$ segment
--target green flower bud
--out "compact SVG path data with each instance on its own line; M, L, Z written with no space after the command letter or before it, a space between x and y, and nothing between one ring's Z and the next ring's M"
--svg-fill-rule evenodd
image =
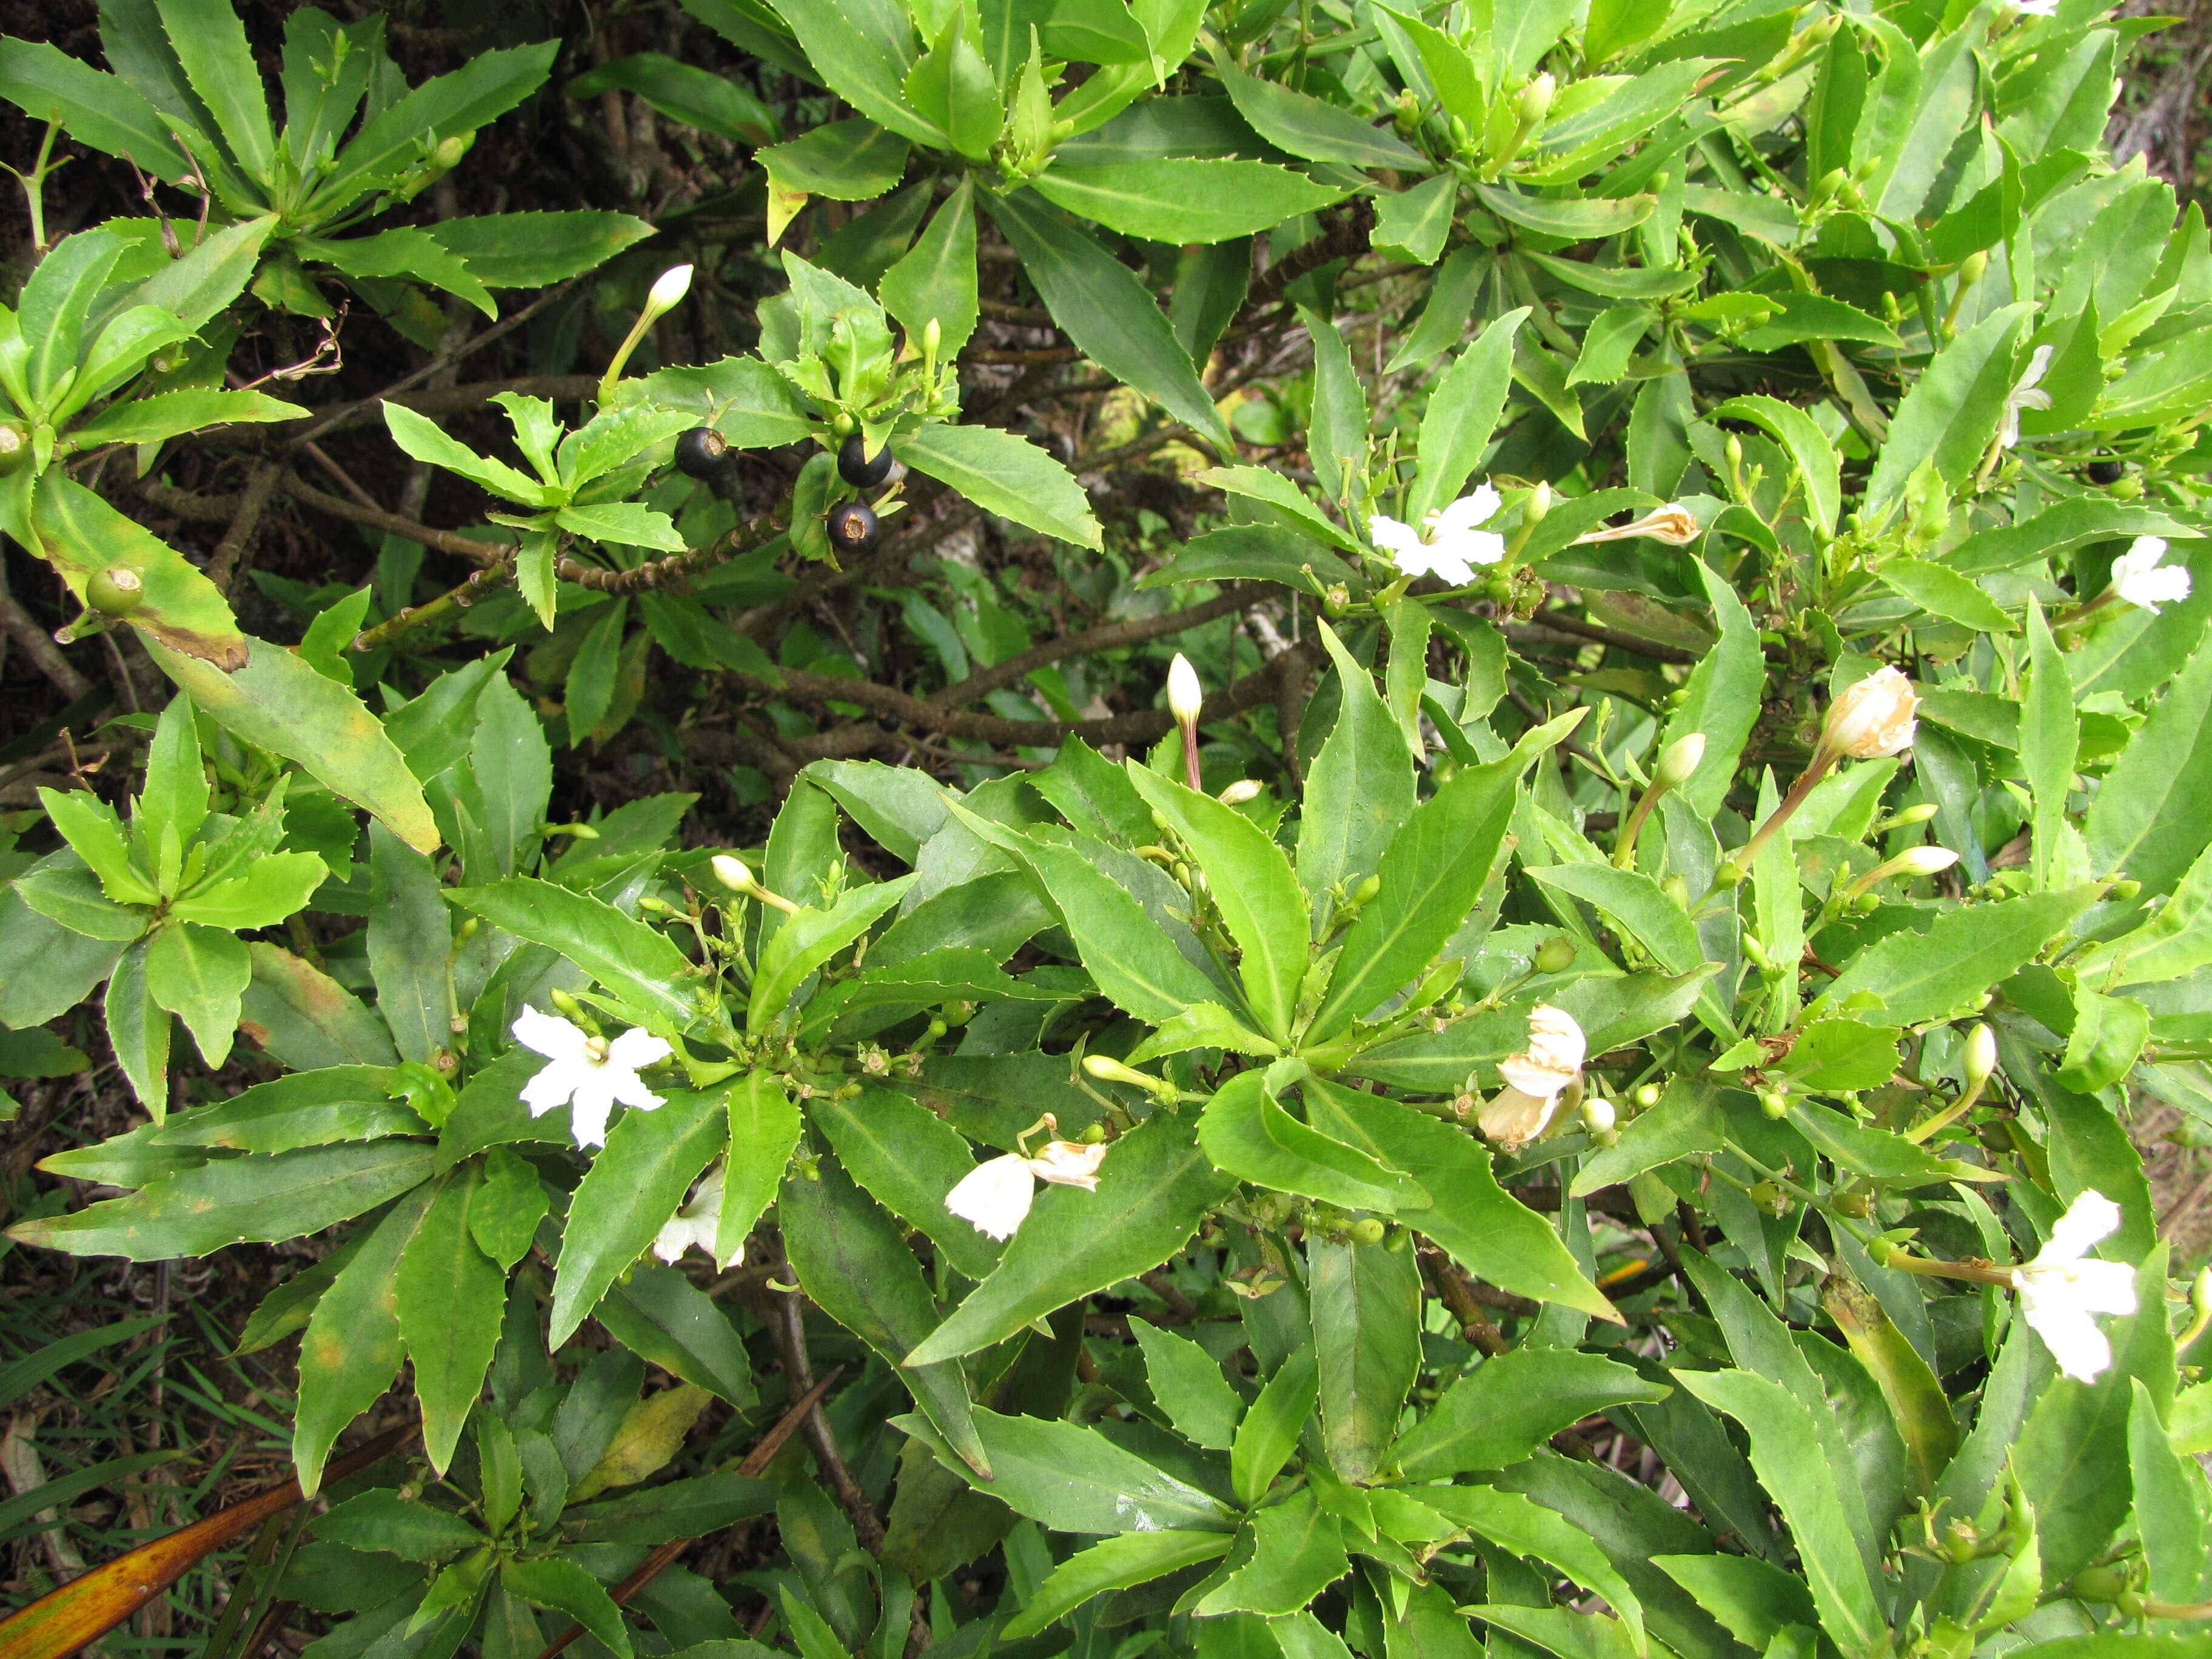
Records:
M1363 880L1352 892L1351 902L1355 908L1363 907L1375 897L1380 892L1381 882L1379 875L1370 875Z
M1516 112L1521 121L1533 126L1543 121L1551 107L1556 91L1556 78L1548 71L1535 76L1522 90L1516 103Z
M1653 774L1653 788L1671 789L1681 787L1694 775L1702 761L1706 749L1706 739L1701 732L1692 732L1668 745L1661 753Z

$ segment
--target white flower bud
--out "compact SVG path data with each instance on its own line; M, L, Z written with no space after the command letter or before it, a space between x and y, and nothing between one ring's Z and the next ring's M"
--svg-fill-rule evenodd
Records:
M647 304L649 310L657 314L665 313L681 301L687 294L692 280L694 267L690 263L670 268L656 280L649 292Z
M1891 861L1899 873L1917 877L1932 876L1951 868L1959 862L1960 855L1951 849L1935 846L1923 846L1910 849Z
M1835 756L1864 759L1898 755L1912 745L1918 700L1905 676L1893 665L1887 665L1840 693L1831 708L1821 736L1821 747Z
M710 867L717 880L732 892L749 896L759 891L759 884L744 860L730 854L716 854L710 860Z
M1194 726L1199 719L1203 702L1203 692L1195 670L1185 656L1178 652L1170 665L1167 683L1168 706L1176 722L1186 727Z
M1265 786L1256 780L1243 779L1232 783L1220 792L1218 798L1223 804L1234 806L1255 799L1264 792Z
M1653 788L1663 790L1680 787L1694 775L1702 761L1706 749L1706 739L1701 732L1692 732L1677 740L1662 751L1654 771Z
M1997 1046L1993 1029L1986 1024L1977 1024L1967 1035L1963 1054L1963 1072L1966 1085L1972 1089L1985 1081L1995 1071L1997 1061Z
M1613 1132L1617 1122L1617 1110L1611 1103L1601 1097L1593 1095L1585 1098L1580 1109L1581 1118L1585 1127L1594 1137L1601 1139Z

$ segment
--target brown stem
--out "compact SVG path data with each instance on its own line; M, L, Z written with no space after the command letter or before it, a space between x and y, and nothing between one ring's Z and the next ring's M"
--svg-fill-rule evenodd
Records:
M1501 1331L1474 1297L1470 1282L1462 1270L1440 1252L1432 1249L1422 1251L1421 1264L1435 1293L1462 1326L1462 1339L1493 1358L1506 1352L1510 1347Z
M400 536L441 551L486 562L496 562L511 556L512 550L501 544L482 541L428 526L370 504L357 503L313 488L295 477L286 477L281 484L285 494L306 505L338 518Z
M795 1402L738 1466L737 1474L748 1478L758 1477L805 1418L817 1410L820 1401L842 1374L842 1365L832 1369ZM647 1559L609 1592L610 1599L622 1606L679 1557L696 1540L682 1537L657 1547ZM580 1625L571 1625L543 1650L538 1659L552 1659L586 1632Z
M281 462L264 461L256 464L250 473L230 525L210 561L206 574L218 590L227 594L274 493L286 472Z
M807 1413L802 1425L822 1474L829 1480L851 1520L859 1544L872 1556L881 1556L884 1538L883 1524L838 1449L831 1426L817 1403ZM781 1296L781 1337L784 1357L794 1389L810 1388L811 1365L804 1326L804 1297L795 1291Z
M1546 606L1533 612L1532 621L1559 632L1664 663L1691 665L1700 659L1693 653L1644 640L1618 630L1594 624Z
M3 589L0 589L0 629L30 657L36 666L71 701L84 695L89 684L63 656L54 640Z

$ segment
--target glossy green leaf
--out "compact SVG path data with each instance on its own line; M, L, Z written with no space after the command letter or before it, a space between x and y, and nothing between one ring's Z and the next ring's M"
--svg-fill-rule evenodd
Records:
M684 1199L690 1185L726 1144L728 1128L721 1092L671 1091L659 1107L647 1110L629 1107L615 1122L571 1200L554 1284L549 1340L557 1348L596 1307L615 1279L641 1256Z
M1109 1590L1128 1588L1227 1554L1232 1540L1221 1531L1162 1530L1127 1532L1109 1536L1058 1565L1002 1632L1006 1640L1015 1641L1036 1635L1094 1597Z
M517 877L483 885L447 890L452 901L516 937L555 950L599 982L639 1007L680 1022L690 1018L691 966L670 939L601 899L531 878Z
M1273 1097L1263 1073L1249 1071L1231 1079L1207 1103L1199 1123L1199 1142L1211 1161L1224 1172L1270 1190L1295 1194L1351 1208L1391 1213L1403 1207L1426 1210L1430 1196L1416 1182L1358 1148L1295 1119Z
M1262 1497L1297 1448L1318 1398L1319 1365L1310 1341L1294 1350L1260 1392L1239 1425L1231 1448L1231 1466L1233 1487L1240 1501L1250 1505Z
M1421 1367L1420 1323L1423 1290L1410 1240L1396 1240L1397 1247L1307 1240L1308 1289L1319 1369L1319 1400L1328 1457L1338 1477L1352 1484L1364 1484L1376 1473L1395 1436L1400 1413Z
M479 1165L468 1164L448 1176L400 1257L397 1276L398 1316L403 1340L413 1365L415 1391L423 1410L423 1445L434 1468L442 1473L450 1462L468 1415L479 1395L499 1338L506 1291L505 1273L480 1250L472 1236L471 1211L485 1189Z
M1102 532L1080 485L1061 464L1039 447L1017 434L987 427L933 422L891 439L891 453L915 471L939 480L984 508L1045 535L1095 550L1101 546Z

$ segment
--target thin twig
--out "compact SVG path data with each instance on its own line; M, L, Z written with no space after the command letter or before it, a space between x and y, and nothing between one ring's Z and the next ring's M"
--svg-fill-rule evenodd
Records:
M271 498L286 470L282 462L266 461L256 463L248 477L235 514L209 562L206 574L217 590L228 593L246 550L252 542Z
M803 1426L820 1470L833 1487L853 1524L857 1541L871 1556L881 1556L884 1540L883 1523L839 1450L833 1431L817 1401L807 1413ZM794 1292L781 1297L781 1343L792 1387L811 1392L811 1366L804 1327L803 1297Z

